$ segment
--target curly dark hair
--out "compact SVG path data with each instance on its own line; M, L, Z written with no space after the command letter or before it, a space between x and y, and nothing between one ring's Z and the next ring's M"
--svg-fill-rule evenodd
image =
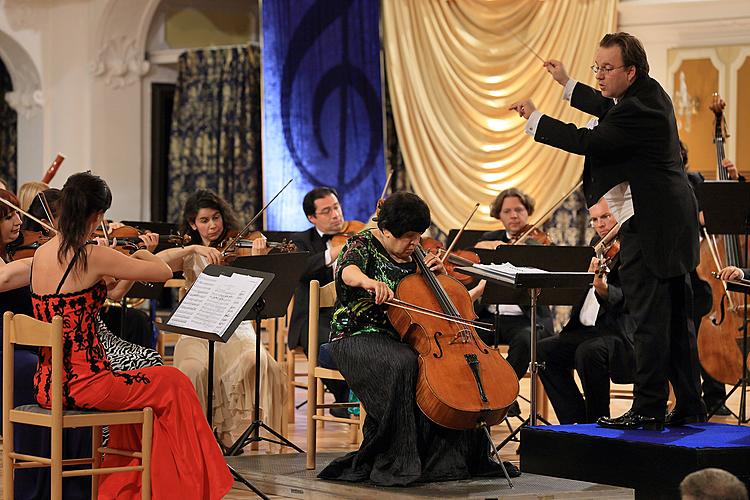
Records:
M58 261L62 264L67 256L71 251L76 252L83 248L90 236L88 224L91 217L97 213L106 211L112 204L112 194L106 182L99 177L89 172L81 172L70 176L63 187L59 202L59 211L57 222L60 240L58 251ZM87 266L87 252L82 252L75 265L78 269L85 270Z
M500 192L493 201L490 206L490 216L496 219L499 219L503 204L506 198L511 197L515 197L519 199L526 209L529 216L533 214L535 205L534 199L519 189L515 188L509 188Z
M389 230L397 239L405 234L412 231L421 234L429 228L431 221L430 209L427 205L420 197L413 193L407 192L397 192L389 196L381 206L377 218L377 225L380 230Z
M227 202L210 190L198 190L187 199L184 206L180 228L182 234L189 235L192 244L202 244L202 240L198 231L190 225L194 223L200 209L207 208L216 210L222 215L223 228L223 232L215 241L211 243L211 246L218 245L225 237L228 232L239 229L239 222L234 212Z

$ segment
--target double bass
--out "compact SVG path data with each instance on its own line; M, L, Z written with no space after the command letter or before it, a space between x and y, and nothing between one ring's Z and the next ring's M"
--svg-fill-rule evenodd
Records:
M403 339L409 343L419 355L419 373L416 393L417 403L422 412L432 421L444 427L460 430L495 425L504 419L510 406L517 398L519 391L518 380L512 368L498 352L488 347L477 334L472 323L476 316L467 290L460 282L446 275L434 275L424 261L425 252L418 246L412 255L420 272L403 278L396 288L396 298L413 306L409 308L388 307L388 318ZM433 315L419 309L439 313Z
M699 278L710 285L713 304L710 312L702 318L698 336L698 352L701 365L710 376L723 384L734 384L742 378L743 354L738 344L741 333L743 318L739 308L741 303L741 294L727 291L725 282L713 279L711 274L728 265L742 267L740 260L741 250L738 235L725 235L721 236L709 235L704 227L700 256L700 264L696 270ZM718 179L725 181L730 180L726 168L722 165L725 158L724 149L724 141L726 136L723 125L723 101L716 94L711 109L715 115L715 129L714 140L716 151Z

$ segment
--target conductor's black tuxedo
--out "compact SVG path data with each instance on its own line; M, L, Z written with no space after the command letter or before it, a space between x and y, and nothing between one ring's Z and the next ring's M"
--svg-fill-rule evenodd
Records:
M668 394L667 380L672 381L677 401L675 410L681 415L698 415L706 413L700 397L699 372L695 332L692 320L692 292L689 275L699 261L697 205L682 165L676 121L671 101L659 84L649 76L639 76L616 103L587 86L577 82L572 94L571 105L599 118L598 125L592 129L580 128L543 115L535 132L535 140L585 157L583 180L587 204L591 206L612 188L623 182L629 182L635 214L621 228L620 274L627 308L639 327L634 335L636 372L632 412L660 421L664 419Z

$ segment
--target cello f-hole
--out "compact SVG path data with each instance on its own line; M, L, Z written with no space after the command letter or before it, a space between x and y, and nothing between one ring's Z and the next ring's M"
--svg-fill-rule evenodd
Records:
M437 359L439 359L443 357L443 350L438 337L443 335L440 331L436 331L433 336L435 343L439 350L439 354L437 353L433 353L433 356Z

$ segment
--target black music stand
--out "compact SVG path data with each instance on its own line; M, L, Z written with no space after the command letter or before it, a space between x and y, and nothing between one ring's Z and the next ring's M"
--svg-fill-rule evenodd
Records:
M474 267L463 267L457 268L460 272L488 280L482 302L488 304L509 304L530 305L530 324L531 328L530 351L530 416L498 446L498 450L515 438L521 428L528 425L536 426L538 418L546 423L537 412L537 400L536 387L539 370L544 369L543 364L537 362L537 305L571 305L580 301L585 295L593 282L593 273L579 271L588 268L593 254L593 247L517 246L500 246L495 251L478 249L478 253L482 262L497 263L509 262L516 266L543 269L548 272L532 272L520 273L511 279Z
M748 241L750 237L750 183L731 181L706 181L697 186L697 193L704 216L706 231L710 234L737 235L743 235L745 244L744 265L748 266ZM742 343L742 376L719 405L709 411L709 418L713 416L717 409L726 402L737 389L741 389L738 424L744 424L750 422L746 414L748 375L748 289L738 285L732 289L744 294L744 311ZM727 288L731 287L728 282ZM736 265L741 263L732 263Z
M183 327L170 325L169 322L180 309L180 305L185 304L193 288L189 291L165 323L158 323L157 327L161 330L201 338L208 340L208 379L206 408L208 425L212 430L213 400L214 342L226 343L247 314L262 300L262 296L275 276L271 273L251 270L234 267L210 265L205 268L201 274L217 277L221 275L230 276L234 274L241 274L261 278L261 283L232 320L229 326L221 334ZM262 492L248 481L231 466L226 464L233 476L262 498L268 499Z
M281 317L285 315L293 293L297 286L306 267L309 252L295 252L271 254L261 256L239 257L233 262L234 266L246 269L261 269L273 272L275 276L274 287L268 289L243 318L247 320L255 320L256 340L255 394L254 418L251 424L228 450L226 454L232 456L238 455L244 446L252 442L266 441L290 447L303 454L303 450L279 433L263 422L259 415L260 393L260 386L261 320ZM261 428L272 434L278 440L271 439L260 435Z
M478 242L482 240L482 238L486 231L482 230L472 230L466 229L461 235L454 248L459 249L471 248ZM451 244L460 230L454 228L449 231L447 238L447 245L451 245Z

